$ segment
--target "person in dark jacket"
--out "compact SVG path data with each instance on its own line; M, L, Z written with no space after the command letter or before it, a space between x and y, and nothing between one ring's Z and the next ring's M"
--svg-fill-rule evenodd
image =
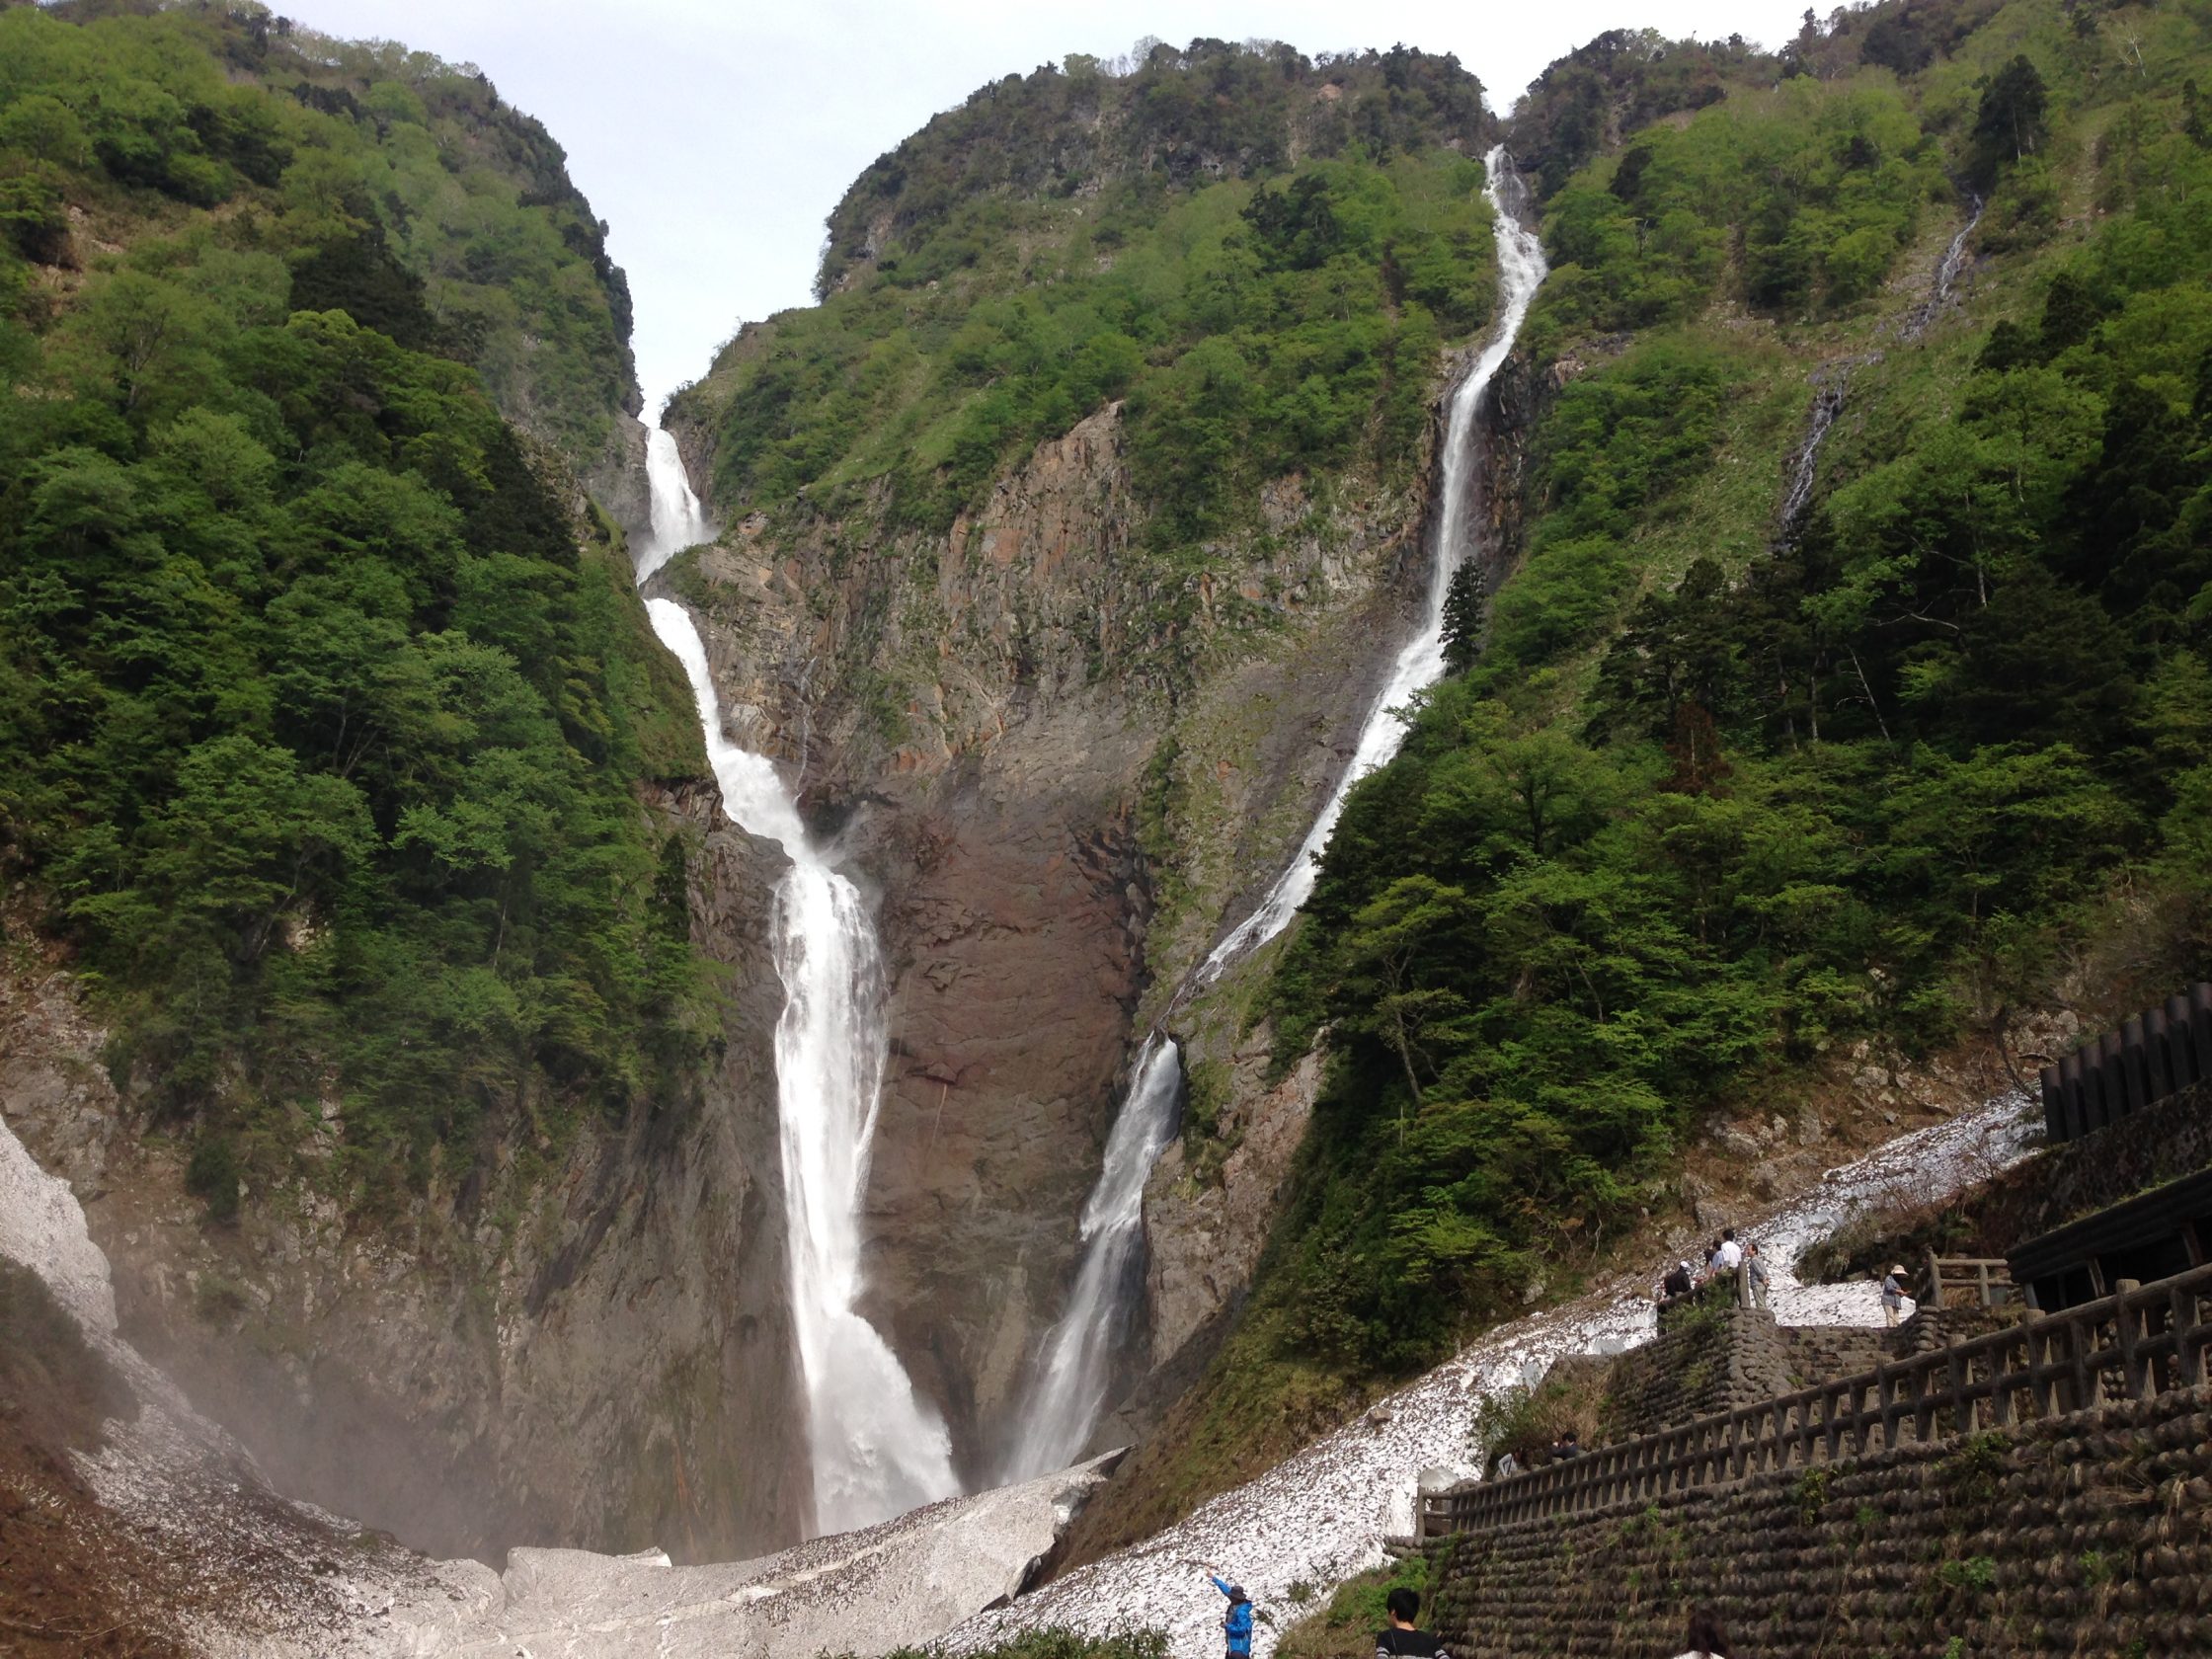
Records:
M1391 1591L1386 1599L1388 1626L1377 1634L1375 1659L1393 1659L1397 1656L1414 1656L1418 1659L1451 1659L1447 1647L1438 1635L1418 1629L1414 1623L1420 1609L1420 1596L1410 1588L1400 1587Z
M1707 1609L1698 1609L1692 1616L1688 1630L1686 1651L1676 1659L1728 1659L1728 1640L1723 1626L1716 1614Z
M1207 1570L1212 1583L1228 1600L1229 1606L1222 1623L1226 1643L1225 1652L1229 1659L1246 1659L1252 1651L1253 1611L1250 1601L1241 1587L1224 1579L1219 1567L1208 1565Z

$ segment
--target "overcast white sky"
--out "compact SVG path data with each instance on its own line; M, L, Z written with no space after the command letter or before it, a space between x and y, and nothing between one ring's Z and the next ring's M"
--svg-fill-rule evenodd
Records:
M571 174L610 226L613 255L628 272L636 303L635 349L650 410L675 385L700 373L737 323L807 302L828 212L863 166L985 82L1081 52L1113 57L1146 35L1180 44L1195 37L1282 40L1308 53L1403 43L1460 56L1504 111L1546 63L1608 27L1651 27L1673 37L1724 38L1732 32L1773 46L1794 34L1805 0L292 0L279 6L307 26L343 38L387 38L482 68L509 102L542 118L569 153Z

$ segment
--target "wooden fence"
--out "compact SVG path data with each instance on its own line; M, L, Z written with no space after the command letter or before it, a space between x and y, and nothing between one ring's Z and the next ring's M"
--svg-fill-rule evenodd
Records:
M1934 1308L1993 1307L2014 1301L2019 1295L2012 1280L2009 1261L1999 1258L1942 1258L1930 1253L1921 1302Z
M2191 1084L2212 1078L2212 984L2198 983L2159 1007L2148 1009L2040 1070L2047 1139L2052 1144L2069 1142L2127 1117Z
M1773 1399L1508 1476L1423 1498L1421 1532L1426 1537L1656 1500L1666 1494L2048 1416L2204 1383L2212 1338L2212 1264L2148 1286L2123 1285L2111 1297Z

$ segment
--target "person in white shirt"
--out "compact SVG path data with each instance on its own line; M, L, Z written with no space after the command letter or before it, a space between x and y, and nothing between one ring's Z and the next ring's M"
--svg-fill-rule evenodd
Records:
M1733 1272L1741 1265L1742 1251L1736 1240L1733 1228L1726 1228L1723 1232L1715 1251L1713 1260L1714 1270Z

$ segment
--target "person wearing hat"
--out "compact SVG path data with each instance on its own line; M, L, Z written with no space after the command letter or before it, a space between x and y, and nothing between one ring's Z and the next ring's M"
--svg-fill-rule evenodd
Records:
M1207 1564L1205 1568L1214 1586L1228 1599L1229 1607L1222 1624L1226 1640L1225 1652L1229 1659L1247 1659L1252 1652L1253 1609L1242 1587L1224 1580L1218 1566Z
M1899 1322L1907 1282L1907 1270L1901 1265L1894 1265L1882 1280L1880 1295L1887 1325L1894 1326Z

